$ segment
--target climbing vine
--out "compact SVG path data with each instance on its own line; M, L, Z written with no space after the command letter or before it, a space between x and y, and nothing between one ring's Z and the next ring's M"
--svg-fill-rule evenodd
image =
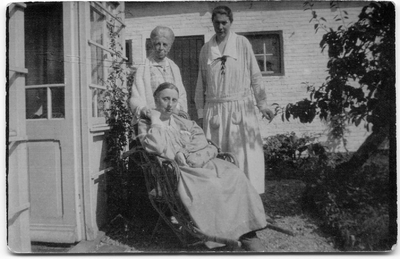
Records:
M110 128L106 136L107 151L105 160L113 170L108 179L108 191L110 210L111 214L119 211L122 203L124 203L124 193L126 182L126 177L128 169L128 159L121 156L127 149L132 132L131 127L132 116L127 102L130 95L129 84L132 80L132 73L129 73L124 67L123 47L119 41L120 35L120 27L116 26L116 21L113 17L107 24L110 42L111 57L106 84L107 88L104 101L108 104L106 111L106 121Z

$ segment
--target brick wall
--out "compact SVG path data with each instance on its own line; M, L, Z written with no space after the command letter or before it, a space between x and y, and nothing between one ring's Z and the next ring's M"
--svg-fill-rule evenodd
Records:
M307 97L305 82L319 86L326 77L327 54L321 52L319 45L324 31L320 30L316 33L314 29L314 23L310 23L311 11L304 11L303 1L273 2L246 2L227 3L234 13L234 19L231 29L236 32L273 31L279 30L283 32L284 62L285 72L284 76L272 76L264 77L264 83L269 95L269 104L276 103L282 106L295 102ZM126 39L132 39L132 59L135 64L141 64L145 58L145 39L149 37L150 31L158 25L164 25L172 28L176 36L203 35L207 42L214 33L211 21L211 11L219 3L205 2L182 2L176 3L172 2L154 3L136 2L138 3L126 3ZM280 115L270 123L264 120L260 123L263 137L293 131L300 136L305 133L322 133L321 142L326 138L327 126L317 118L310 124L303 124L294 120L282 122ZM362 125L358 127L349 127L350 131L347 136L347 148L351 151L356 150L368 134ZM329 27L336 28L340 23L334 23L334 16L340 13L329 10L329 2L315 4L315 9L318 16L327 19ZM342 10L346 11L349 17L348 21L356 21L361 9L366 3L362 2L348 2L342 4Z

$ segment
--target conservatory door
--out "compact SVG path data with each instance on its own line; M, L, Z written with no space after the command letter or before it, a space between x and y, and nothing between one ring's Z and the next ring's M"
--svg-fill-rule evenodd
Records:
M69 58L73 56L68 50L72 36L67 34L71 29L70 19L64 18L72 15L70 3L28 3L25 12L25 60L28 71L25 90L26 104L25 117L26 115L28 158L29 190L31 208L30 215L32 241L71 243L81 240L82 230L80 226L79 205L77 155L76 132L73 112L75 107L78 107L73 97L71 66L75 63Z
M173 45L169 53L169 57L174 61L181 70L182 80L185 87L187 93L188 109L189 114L192 119L197 119L197 113L194 100L196 83L197 82L198 70L199 57L201 48L204 44L204 38L203 34L198 36L188 36L176 37Z

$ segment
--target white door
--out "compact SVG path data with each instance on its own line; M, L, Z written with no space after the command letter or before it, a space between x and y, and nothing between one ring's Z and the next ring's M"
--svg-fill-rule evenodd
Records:
M32 241L72 243L80 240L82 235L80 208L79 175L79 144L75 111L79 104L74 97L74 77L72 73L74 64L71 53L74 35L70 33L74 12L74 4L58 2L46 3L28 3L25 12L25 53L27 70L25 95L26 101L26 114L29 185L29 191L31 207L30 216Z

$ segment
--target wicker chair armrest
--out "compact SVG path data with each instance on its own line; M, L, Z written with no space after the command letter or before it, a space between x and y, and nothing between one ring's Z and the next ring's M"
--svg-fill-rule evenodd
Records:
M221 151L220 147L215 144L212 140L208 139L207 138L208 143L216 147L218 152L217 157L217 158L225 160L230 162L234 164L239 167L238 161L236 157L233 153L227 152L221 152Z
M176 161L159 155L154 155L162 168L163 169L161 173L164 174L164 177L169 179L168 180L170 190L168 191L176 191L180 177L180 169Z
M217 154L217 158L219 158L227 161L232 163L238 167L239 167L238 161L236 157L233 153L227 152L221 152Z
M215 144L212 140L208 139L207 140L210 145L211 145L215 146L217 149L218 153L222 152L221 151L219 146Z

